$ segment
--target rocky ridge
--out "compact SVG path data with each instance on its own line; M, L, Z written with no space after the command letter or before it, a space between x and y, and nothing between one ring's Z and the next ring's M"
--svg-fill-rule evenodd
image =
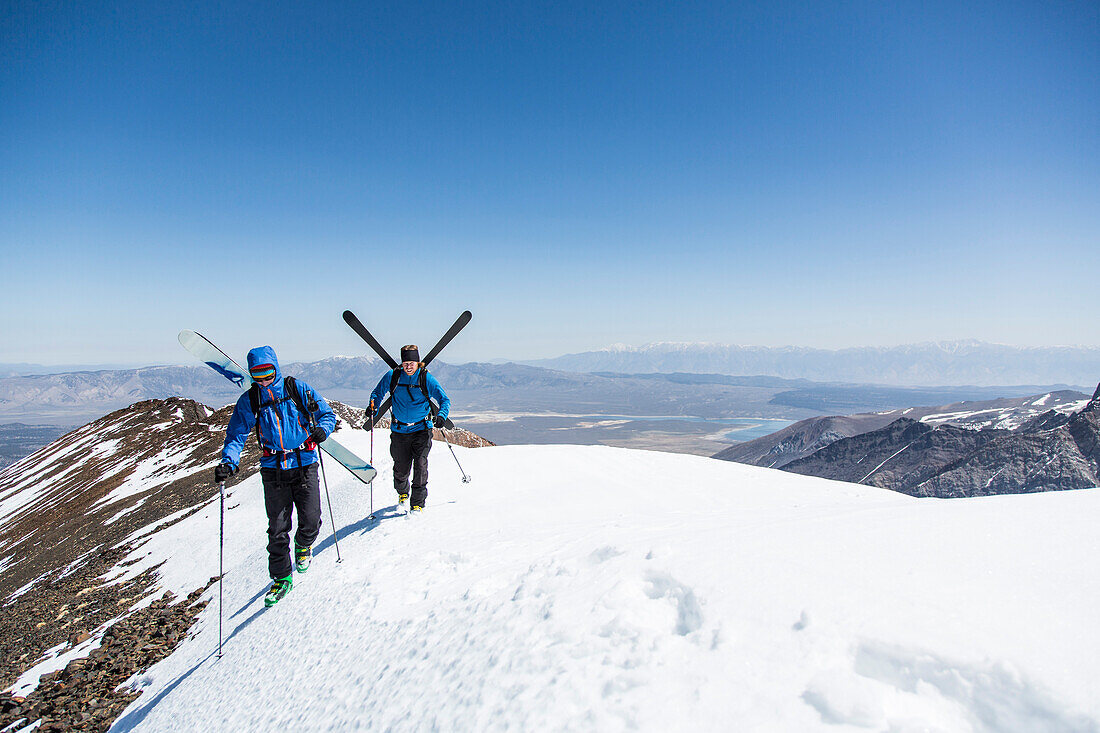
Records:
M205 587L192 592L184 601L173 604L171 594L166 594L146 607L111 625L102 633L100 645L85 656L69 662L64 669L43 675L36 690L25 697L0 692L0 729L42 721L36 730L45 732L76 731L107 731L116 717L141 694L139 674L173 652L207 602L197 602Z
M122 585L109 585L101 579L139 543L143 530L184 518L218 496L207 472L215 463L229 415L228 408L216 412L193 401L175 398L140 402L69 433L0 472L0 567L0 655L14 662L0 669L0 685L7 686L48 652L77 634L90 633L124 614L155 590L155 573L148 572ZM249 446L243 455L242 470L250 474L257 469L256 451Z
M1084 408L1068 416L1053 409L1034 418L1015 431L986 428L975 431L947 424L929 425L903 417L880 429L839 440L805 457L786 464L781 470L807 475L878 486L916 496L947 498L1092 488L1100 485L1100 386Z
M950 425L971 430L994 428L1008 430L1019 429L1042 418L1052 420L1060 416L1068 420L1068 414L1081 408L1089 401L1086 394L1074 391L1057 391L1028 397L964 402L935 406L915 407L872 413L808 418L766 436L734 445L715 454L714 458L773 468L779 468L812 454L839 440L880 429L903 417L933 426ZM1048 414L1056 417L1044 418Z

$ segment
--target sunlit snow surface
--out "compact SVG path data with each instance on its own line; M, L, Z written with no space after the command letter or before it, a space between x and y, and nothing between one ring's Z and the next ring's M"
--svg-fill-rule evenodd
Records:
M387 435L377 433L374 501L380 520L368 521L368 490L333 462L326 464L343 562L337 565L327 508L313 566L278 605L266 610L266 525L258 476L231 487L227 516L224 657L218 661L218 591L213 585L192 639L136 681L142 694L111 730L653 730L845 731L1100 730L1100 636L1095 619L1100 602L1100 490L940 501L692 456L589 446L516 446L455 450L474 482L465 485L444 443L433 444L428 509L408 519L394 515ZM164 582L183 594L218 573L218 503L149 538L130 574L163 558ZM370 452L367 433L341 431L341 441L364 456Z

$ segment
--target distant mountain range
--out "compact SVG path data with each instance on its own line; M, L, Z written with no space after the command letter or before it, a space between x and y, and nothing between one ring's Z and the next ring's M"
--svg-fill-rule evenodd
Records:
M770 436L724 451L714 457L761 465L773 456L772 464L784 471L885 488L916 496L948 498L1100 487L1100 385L1091 400L1073 401L1074 395L1064 395L1056 410L1054 395L1044 395L1028 404L998 408L941 412L912 410L908 416L886 415L891 421L881 428L864 430L874 424L874 416L858 416L805 421ZM1027 418L1028 413L1041 406L1053 408ZM770 457L758 449L771 442Z
M35 374L54 374L81 371L93 371L135 369L141 367L141 364L114 364L110 363L90 364L73 364L43 365L34 363L18 362L16 363L0 363L0 377L6 377Z
M825 382L917 386L960 385L1058 384L1081 387L1095 383L1100 377L1100 347L1016 347L968 340L914 344L892 347L866 347L830 350L795 347L764 347L706 343L661 342L637 347L617 345L601 350L522 362L531 365L576 372L616 372L620 373L675 372L760 375Z
M39 422L46 421L73 424L143 400L182 396L217 406L225 405L237 398L240 390L205 366L185 366L152 366L133 369L108 369L59 373L25 374L0 378L0 418ZM299 375L319 388L342 385L366 386L368 394L384 369L379 359L368 357L335 357L308 364L291 363L284 366L284 372Z
M239 390L206 367L174 366L155 366L137 369L84 371L55 374L34 374L0 378L0 419L37 423L77 424L142 400L185 395L220 407L233 399Z
M675 373L577 373L510 363L452 365L436 361L432 366L458 410L473 412L546 413L584 415L689 416L705 418L748 417L795 420L818 415L879 411L914 405L1014 397L1055 390L1045 386L908 388L847 384L826 384L773 377ZM239 390L211 370L198 364L191 366L158 366L133 369L26 375L0 378L0 422L70 425L81 423L141 400L181 396L219 407L236 400ZM301 377L327 396L354 405L367 405L370 392L388 369L378 358L364 357L333 357L316 362L284 364L283 372Z

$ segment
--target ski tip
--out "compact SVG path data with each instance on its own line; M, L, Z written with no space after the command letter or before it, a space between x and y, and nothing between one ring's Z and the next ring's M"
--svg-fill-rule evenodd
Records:
M180 331L177 338L180 344L186 348L188 347L188 343L193 342L196 338L205 339L198 333L189 329L185 329Z
M356 318L353 312L349 310L344 310L342 316L346 323Z

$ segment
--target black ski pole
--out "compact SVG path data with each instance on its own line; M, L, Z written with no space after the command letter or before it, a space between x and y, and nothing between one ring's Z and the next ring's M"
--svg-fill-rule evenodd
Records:
M326 501L328 505L332 527L334 543L337 553L337 563L341 563L342 559L341 554L339 549L337 528L334 519L330 496L327 484L327 478L324 467L323 452L319 443L317 446L317 455L320 466L321 473L325 491ZM318 406L312 392L308 392L309 399L306 404L311 429L316 425L313 413L317 410Z
M373 467L373 451L374 439L373 441L374 429L373 413L374 403L372 399L370 405L371 411L371 415L368 419L370 426L370 463ZM368 519L373 520L375 519L373 508L373 484L374 476L369 483L370 497L370 513Z
M342 559L338 543L337 528L335 524L331 502L327 482L327 477L325 473L323 457L323 453L319 445L317 454L320 465L322 477L325 489L326 501L328 504L330 515L330 519L333 529L333 538L337 553L337 563L341 563Z
M457 464L462 475L462 483L470 483L471 479L464 471L447 437L446 429L442 427L441 432Z
M218 483L220 495L220 538L219 561L219 640L217 657L219 660L222 656L223 630L223 597L224 575L224 525L225 503L225 482L223 481Z

